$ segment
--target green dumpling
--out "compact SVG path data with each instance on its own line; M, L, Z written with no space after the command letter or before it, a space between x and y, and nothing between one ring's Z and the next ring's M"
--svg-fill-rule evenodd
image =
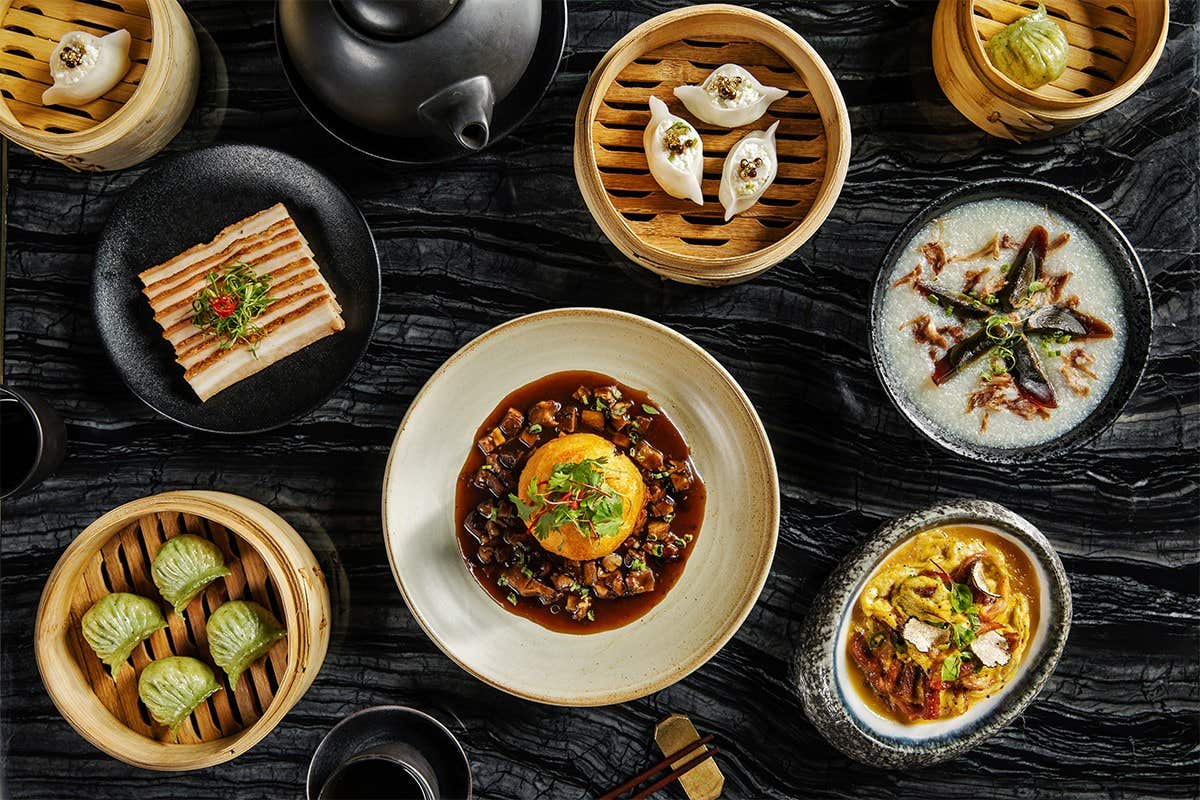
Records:
M171 656L153 661L142 671L138 684L138 695L156 721L174 732L193 711L210 696L220 689L213 672L204 662L191 657Z
M109 594L99 600L83 616L81 625L84 638L100 659L108 666L115 677L135 647L157 630L165 628L167 624L159 605L151 599L135 594L122 592Z
M1005 75L1026 88L1037 89L1057 79L1066 68L1069 46L1062 28L1047 14L1044 4L1039 4L1038 9L1013 22L990 38L986 44L986 51L993 65Z
M226 672L232 688L236 689L241 674L247 667L267 653L275 642L286 636L286 631L270 611L258 603L246 601L231 601L223 604L214 611L207 621L207 633L210 651L214 661Z
M190 534L182 534L169 539L162 547L154 558L151 569L154 582L165 599L172 604L176 612L182 614L188 603L212 581L229 574L221 550L212 542L202 537Z

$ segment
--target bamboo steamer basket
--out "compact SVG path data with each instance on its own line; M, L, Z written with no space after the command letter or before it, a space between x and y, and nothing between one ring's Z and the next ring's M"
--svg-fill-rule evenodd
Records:
M143 498L108 512L85 529L66 550L49 577L41 598L35 628L35 655L43 683L60 713L79 734L107 754L136 767L167 771L191 770L226 762L251 748L274 728L305 693L322 666L329 640L329 595L321 569L303 539L283 519L260 504L235 495L208 491L175 491ZM205 620L218 605L230 599L253 600L272 610L289 632L268 654L245 671L236 691L231 690L223 671L212 662L205 633ZM95 601L114 591L129 591L161 602L169 625L138 646L115 680L82 637L81 618ZM174 737L164 727L154 723L137 695L137 678L150 660L171 655L195 656L210 665L223 688L198 707ZM232 574L209 584L179 616L157 592L150 574L151 561L165 540L180 533L193 533L213 540L222 550Z
M1045 0L1047 11L1062 28L1070 46L1067 68L1059 79L1036 90L1024 88L994 68L984 48L987 39L1037 7L1036 0L941 0L935 15L932 38L933 61L937 79L950 102L977 127L997 137L1023 142L1055 136L1112 108L1132 95L1151 74L1165 47L1169 16L1168 0Z
M37 154L77 170L108 171L133 166L158 152L178 133L194 105L199 81L199 57L196 39L190 23L177 0L107 0L103 4L70 0L0 0L0 134ZM100 36L123 27L131 33L131 69L108 94L80 108L41 105L42 92L50 84L49 59L61 36L76 29Z
M575 121L574 168L581 195L601 230L626 257L661 276L687 283L716 286L748 280L785 259L814 234L833 208L844 182L850 157L850 127L846 107L837 84L819 55L793 29L762 13L729 5L709 4L674 10L643 23L617 42L593 71L580 103ZM653 95L665 101L672 112L692 122L702 138L705 156L702 206L667 195L650 175L641 137L649 119L648 98ZM707 124L693 117L673 94L674 87L702 82L714 68L726 63L740 64L764 84L787 89L789 93L752 124L730 130ZM776 180L756 205L726 222L717 196L724 156L747 132L765 129L779 120L777 137L779 167Z

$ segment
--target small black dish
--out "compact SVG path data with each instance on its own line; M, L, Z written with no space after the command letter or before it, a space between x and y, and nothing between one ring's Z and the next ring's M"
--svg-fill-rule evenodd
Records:
M439 797L443 800L468 800L473 797L471 769L465 753L455 736L443 725L428 714L403 706L378 706L365 709L348 716L332 728L318 746L311 760L307 778L307 800L318 800L323 787L341 766L359 754L389 744L407 745L424 757L435 774Z
M50 405L33 392L0 385L0 439L3 443L0 454L0 499L15 498L29 491L55 471L61 464L65 455L67 438L64 422Z
M946 450L971 459L990 464L1012 464L1038 462L1056 458L1087 443L1107 429L1117 419L1137 387L1147 363L1152 333L1152 306L1149 285L1136 251L1122 232L1102 210L1078 194L1044 182L1021 178L999 178L980 181L947 192L921 209L895 237L884 258L872 292L869 333L872 360L877 375L891 401L917 430ZM1126 329L1125 356L1109 390L1098 406L1073 429L1043 443L1022 447L989 447L962 440L928 417L898 385L889 368L879 334L884 294L888 291L895 264L909 242L929 221L965 203L996 198L1007 198L1043 204L1082 228L1095 242L1111 266L1122 291Z
M157 412L187 427L217 433L244 434L269 430L291 422L323 404L348 379L368 345L378 313L380 297L379 259L370 229L356 205L334 182L307 164L281 152L257 146L228 144L198 150L176 157L141 177L118 201L100 237L93 276L92 295L94 315L101 341L123 380L140 399ZM319 266L342 307L346 328L305 348L230 387L202 404L188 384L142 293L138 273L216 235L224 227L278 202L284 203L312 248Z
M288 82L301 105L318 124L334 137L357 151L388 162L411 165L434 164L455 160L479 151L467 150L436 137L415 138L390 136L370 131L343 120L320 102L302 80L289 56L281 32L278 3L275 4L275 39L280 61ZM558 70L566 40L567 28L566 0L544 0L540 33L532 58L524 74L509 94L495 105L491 119L489 140L485 150L510 134L531 114L550 87Z

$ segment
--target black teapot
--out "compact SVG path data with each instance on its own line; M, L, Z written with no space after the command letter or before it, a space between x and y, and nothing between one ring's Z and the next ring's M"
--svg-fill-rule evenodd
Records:
M360 128L389 136L420 138L435 135L471 152L488 144L493 106L510 92L527 69L538 42L543 0L278 0L281 34L297 72L315 96L334 113Z

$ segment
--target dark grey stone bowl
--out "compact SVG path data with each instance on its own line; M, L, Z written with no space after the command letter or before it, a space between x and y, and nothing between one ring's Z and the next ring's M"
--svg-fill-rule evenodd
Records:
M1070 628L1072 603L1068 580L1060 560L1050 543L1031 523L996 503L960 498L889 521L847 557L827 579L806 618L792 668L807 717L831 744L856 761L879 767L907 768L943 761L975 747L1015 719L1033 701L1057 665ZM1022 548L1036 571L1040 595L1040 618L1024 660L1010 682L994 696L976 704L960 717L932 722L905 724L884 719L866 706L858 696L845 646L850 613L868 578L895 546L926 529L953 524L978 524L999 532Z
M1044 182L1020 178L999 178L972 183L941 195L915 215L893 241L884 258L873 289L870 316L870 341L872 362L888 397L915 428L941 447L968 458L991 464L1027 463L1055 458L1083 445L1101 434L1118 418L1137 387L1147 364L1152 332L1152 306L1149 285L1136 251L1114 222L1096 206L1079 195ZM927 222L965 203L995 198L1008 198L1043 203L1087 232L1111 264L1122 290L1127 333L1124 359L1120 370L1102 401L1080 424L1048 442L1022 447L991 447L967 441L945 429L916 406L891 371L885 358L880 333L882 301L896 262L910 240Z

